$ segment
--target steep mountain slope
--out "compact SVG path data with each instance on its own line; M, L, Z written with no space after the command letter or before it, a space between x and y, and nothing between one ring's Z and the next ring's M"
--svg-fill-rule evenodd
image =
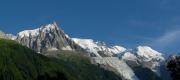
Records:
M120 60L116 57L106 57L102 58L94 57L92 58L94 59L96 63L103 65L107 65L113 68L114 68L114 72L116 72L120 75L126 80L139 80L137 76L135 74L133 70L122 60Z
M131 63L134 62L134 64L141 65L142 65L147 68L151 69L152 71L156 73L160 76L160 68L161 64L165 61L164 56L163 58L162 53L160 53L147 46L138 46L136 49L132 50L130 50L123 53L125 54L119 54L121 55L118 57L122 57L123 60L127 61L131 61Z
M141 79L139 80L146 79L147 79L147 77L143 77L139 76L139 73L143 73L144 70L145 72L146 70L147 74L151 74L151 75L148 79L156 80L160 80L159 75L160 77L160 70L161 62L165 61L164 60L161 53L158 52L147 46L139 46L135 49L131 50L129 50L123 47L119 46L109 47L104 44L102 44L99 42L95 42L91 39L84 39L72 38L75 43L79 45L84 49L88 51L90 55L91 54L94 53L95 55L96 56L91 56L92 58L95 62L96 63L103 65L107 65L113 67L115 70L117 72L123 77L128 80L138 80L139 77ZM131 65L137 65L135 66L129 66ZM136 76L137 74L138 76L138 77Z
M84 56L84 57L80 55L68 53L69 54L62 54L57 56L60 58L48 58L37 53L26 47L22 46L17 43L13 41L9 40L0 39L0 80L60 80L58 79L63 80L121 80L120 77L119 77L113 73L97 66L91 64L88 58Z
M34 50L39 53L43 52L41 51L50 50L72 50L76 48L78 48L78 46L77 46L65 35L64 31L60 29L56 23L55 21L53 24L49 24L41 27L37 29L31 30L27 30L20 32L17 34L17 38L16 40L20 43Z
M144 67L141 65L135 66L130 63L131 64L127 63L132 69L136 75L139 79L140 80L163 80L162 77L157 76L157 74L156 74L152 71L150 71L152 70L146 67Z
M126 49L120 46L107 47L105 43L97 42L95 42L91 39L86 39L72 38L73 41L84 49L88 52L89 52L90 56L92 57L91 59L97 64L106 65L107 67L107 65L115 69L114 71L116 72L125 79L130 80L138 80L138 79L131 68L122 60L121 61L118 57L114 57L112 56L123 52L127 50Z
M35 52L30 49L29 49L18 44L13 41L9 40L4 40L0 39L0 79L3 80L26 80L24 79L31 80L36 80L41 75L45 75L45 74L50 77L55 78L57 78L52 76L60 75L66 80L64 74L60 73L61 74L55 74L57 73L52 71L57 71L59 73L59 71L55 69L58 69L56 65L57 64L48 59L47 58L35 53ZM51 73L53 73L56 75L51 75ZM55 65L54 66L54 67L51 66ZM49 63L49 67L48 65Z
M160 76L160 65L164 60L161 53L158 52L147 46L140 46L134 49L127 49L121 46L112 46L110 47L105 44L106 43L98 42L93 41L95 40L89 39L72 38L65 34L64 31L60 28L59 28L57 24L54 21L54 23L43 26L37 29L31 30L26 30L18 33L17 36L16 41L23 45L28 47L36 51L37 52L42 54L48 52L54 52L50 54L52 55L59 51L81 51L87 54L84 55L88 55L92 61L96 64L104 65L109 67L114 68L114 71L125 79L130 80L138 80L140 76L137 76L137 68L135 68L131 66L129 66L133 64L137 66L138 66L138 71L141 67L142 71L147 69L148 74L149 73L155 73L156 77ZM50 56L49 54L47 55L45 54L43 55Z

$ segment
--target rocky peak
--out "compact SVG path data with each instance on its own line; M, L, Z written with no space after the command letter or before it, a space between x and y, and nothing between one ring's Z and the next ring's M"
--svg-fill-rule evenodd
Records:
M108 46L104 43L103 42L95 41L91 39L87 39L73 38L70 37L66 34L64 32L57 24L56 22L51 23L53 24L48 24L32 30L25 30L17 34L17 38L15 37L14 39L21 44L30 48L34 50L39 53L43 53L45 51L56 52L56 50L68 50L79 51L77 50L85 51L93 61L99 65L99 64L108 68L113 68L112 70L116 72L121 76L127 80L138 80L138 78L134 72L135 71L133 67L128 65L139 66L143 65L142 66L150 69L158 74L159 72L160 65L161 61L164 61L162 54L158 52L147 46L139 46L135 49L127 49L121 46L116 45L114 46ZM10 35L11 34L6 34L2 32L0 32L0 38L5 36L5 37Z
M66 36L66 35L62 29L61 30L55 21L54 23L43 26L42 26L39 28L32 30L25 30L21 32L20 31L17 35L17 39L16 40L20 43L40 53L41 52L47 50L72 50L72 48L70 44L70 43L74 43L70 41Z
M31 37L36 37L41 33L47 33L55 31L60 30L56 22L51 23L53 24L47 24L49 25L42 26L39 28L31 30L25 30L18 33L17 36L23 38L24 37L28 37L33 36ZM62 31L62 30L61 29L61 31Z

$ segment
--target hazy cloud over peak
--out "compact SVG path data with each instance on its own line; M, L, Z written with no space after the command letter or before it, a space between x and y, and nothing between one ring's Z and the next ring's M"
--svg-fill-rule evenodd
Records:
M180 34L180 29L178 30L176 30L168 32L156 39L151 42L150 45L156 48L158 48L163 51L166 52L166 50L168 50L172 48L176 48L180 47L180 45L178 45L180 42L180 36L179 38ZM168 52L170 52L169 50ZM173 52L175 52L174 50Z

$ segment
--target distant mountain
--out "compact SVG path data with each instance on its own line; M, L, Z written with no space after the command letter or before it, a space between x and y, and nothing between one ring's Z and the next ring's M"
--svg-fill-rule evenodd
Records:
M126 48L120 46L116 46L108 47L105 43L99 42L95 42L91 39L86 39L72 38L73 41L88 52L92 54L90 54L92 58L93 57L105 57L112 56L116 54L124 52L126 49Z
M160 53L147 46L140 46L135 49L131 49L129 50L121 46L115 46L109 47L105 45L107 44L100 42L95 42L91 39L84 39L72 38L75 43L80 45L83 48L88 51L90 55L95 62L96 63L104 65L108 65L114 68L116 72L117 72L126 79L131 80L139 80L139 75L138 77L136 73L137 69L135 68L141 69L139 68L143 69L141 71L145 70L150 74L154 74L150 77L147 78L150 80L159 80L160 78L160 71L161 63L163 63L165 59L163 58L162 53ZM129 66L132 65L134 66ZM141 77L140 79L142 79Z
M0 38L10 39L11 40L15 40L16 38L17 37L11 34L7 34L1 31L0 32Z
M88 57L82 55L82 53L74 52L69 52L65 51L57 54L60 54L56 56L59 58L47 57L46 57L40 54L38 54L30 49L19 44L14 41L5 39L0 39L0 80L121 80L121 78L114 73L106 70L98 66L91 64L91 63Z
M160 80L162 76L160 75L162 74L160 70L161 70L162 64L164 64L165 60L162 54L162 53L159 52L147 46L138 46L137 48L133 49L128 49L121 46L116 45L114 46L109 46L104 43L105 42L95 41L91 39L72 38L65 34L63 30L54 22L54 23L43 26L37 29L31 30L26 30L18 33L15 39L17 42L32 49L38 53L39 53L43 54L47 56L45 53L49 54L48 52L52 52L50 54L53 54L58 52L59 51L71 51L76 52L80 51L89 56L92 62L97 65L103 66L103 67L116 73L124 79L127 80L148 80L146 79L153 80ZM140 73L144 73L142 72L146 71L146 74L150 77L146 77L140 76Z

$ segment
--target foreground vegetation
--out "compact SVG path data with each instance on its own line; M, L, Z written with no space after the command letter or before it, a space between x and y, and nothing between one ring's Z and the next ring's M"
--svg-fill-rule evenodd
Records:
M114 73L103 69L97 66L91 64L89 59L80 55L74 54L69 53L67 54L58 55L58 58L48 58L39 54L38 54L30 49L19 44L13 41L9 40L0 39L0 80L120 80L120 77L119 77L115 74Z

